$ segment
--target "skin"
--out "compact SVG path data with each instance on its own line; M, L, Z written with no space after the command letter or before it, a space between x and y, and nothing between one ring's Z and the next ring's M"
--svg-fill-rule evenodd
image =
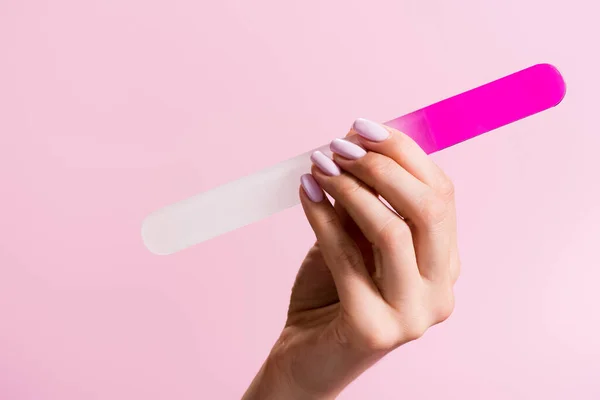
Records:
M451 181L411 138L386 126L391 136L380 142L370 141L351 131L346 138L367 150L367 155L354 161L334 154L334 160L343 172L338 176L328 176L314 165L311 172L316 181L336 201L334 206L326 199L313 203L301 187L300 198L307 218L318 239L302 263L293 288L286 325L264 364L245 394L243 399L334 399L353 380L388 353L406 343L421 337L428 328L445 320L451 315L454 305L453 287L459 275L460 263L457 247L454 190ZM386 200L397 213L380 201L377 194Z

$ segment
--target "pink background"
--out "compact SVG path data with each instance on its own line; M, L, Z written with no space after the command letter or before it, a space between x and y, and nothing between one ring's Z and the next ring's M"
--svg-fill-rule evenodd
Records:
M343 134L358 116L384 121L535 63L548 62L558 65L568 82L568 95L560 107L433 156L457 184L463 275L457 287L457 311L447 323L431 330L426 337L395 352L358 380L342 395L342 399L531 399L600 399L600 265L597 254L600 239L599 134L597 128L600 60L595 49L600 32L596 1L495 0L309 1L1 0L0 15L0 399L162 399L239 398L269 350L284 321L289 291L298 266L313 237L299 207L170 257L153 256L142 246L139 227L144 216L157 208L302 152Z

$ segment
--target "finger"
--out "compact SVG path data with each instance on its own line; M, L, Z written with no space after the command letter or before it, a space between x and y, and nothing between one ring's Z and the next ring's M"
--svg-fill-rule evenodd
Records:
M357 244L365 258L372 261L372 245L364 235L359 227L349 214L340 201L334 201L334 208L338 214L344 228ZM367 263L367 267L371 273L373 270L371 263Z
M454 193L454 186L449 178L432 160L411 137L395 129L363 119L358 119L353 125L351 132L358 133L352 136L353 140L366 149L389 157L409 173L430 187L437 196L449 204L448 210L450 214L455 214ZM451 233L456 234L455 225Z
M375 266L373 262L373 249L371 244L364 235L358 226L344 208L340 202L335 202L334 208L344 229L350 237L357 245L363 257L368 273L373 277L375 273Z
M395 129L362 118L355 121L350 132L358 143L366 149L372 151L388 156L402 166L412 175L434 189L442 189L447 178L444 173L411 137Z
M425 184L417 179L392 159L381 154L373 152L364 153L359 155L358 151L359 147L340 139L336 139L331 144L331 149L334 153L334 160L341 168L357 178L378 193L404 218L418 225L427 225L430 221L424 221L428 217L422 213L423 202L428 201L428 196L433 196L433 190Z
M361 233L360 230L347 211L340 202L334 202L334 208L337 213L341 223L345 230L345 231L349 233L351 237L357 233Z
M340 202L334 202L334 208L338 215L344 229L354 241L356 243L360 250L366 265L368 271L371 276L373 276L375 272L375 266L373 262L373 249L371 244L365 237L361 230L348 213Z
M366 185L347 174L342 174L337 165L328 157L319 151L310 156L313 163L312 174L321 187L343 206L370 242L378 245L379 233L391 224L395 224L399 218L381 202Z
M452 251L455 241L454 207L452 196L446 197L410 173L404 166L410 165L414 168L422 166L425 171L432 165L419 159L423 151L413 149L405 150L397 149L404 141L394 140L395 135L379 124L376 128L368 126L369 131L365 132L366 128L359 125L360 134L370 139L361 139L361 143L377 138L376 147L380 153L372 151L361 155L352 143L339 139L332 142L331 149L339 155L333 157L341 167L374 188L399 214L406 218L414 233L415 250L421 275L431 280L449 279L451 274L450 270ZM404 158L398 161L391 156L403 153ZM420 176L427 176L427 172L422 172Z
M310 174L302 175L301 182L300 199L307 218L316 236L324 260L331 272L338 294L340 301L347 311L364 309L365 305L374 300L381 299L378 290L368 273L359 250L356 245L345 231L335 210L315 180Z
M353 176L348 174L333 175L335 166L332 160L321 153L317 153L313 158L313 176L320 186L345 208L349 214L375 249L375 271L374 278L385 300L390 304L395 306L415 285L416 281L420 278L410 229L402 219L379 200L377 196L367 187Z

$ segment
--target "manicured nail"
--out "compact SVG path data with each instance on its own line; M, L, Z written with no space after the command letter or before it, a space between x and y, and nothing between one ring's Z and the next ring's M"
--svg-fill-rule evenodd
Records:
M366 151L361 147L353 143L343 139L335 139L331 142L330 147L331 151L340 155L348 159L355 160L360 158L366 155Z
M341 174L339 167L335 163L335 162L320 151L315 151L311 156L311 161L322 171L326 174L332 176L337 176Z
M319 185L311 174L305 174L301 176L301 184L305 192L311 201L316 202L321 202L324 198L324 194L322 190Z
M382 125L366 119L360 118L354 122L353 128L358 134L367 139L372 141L379 142L384 140L389 137L389 131L384 127Z

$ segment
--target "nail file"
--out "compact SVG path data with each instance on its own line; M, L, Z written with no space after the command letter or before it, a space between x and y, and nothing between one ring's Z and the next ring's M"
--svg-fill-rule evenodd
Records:
M325 145L253 174L163 208L149 215L143 222L142 237L145 245L153 253L163 255L171 254L254 222L295 205L299 204L299 180L302 174L307 173L311 166L310 155L317 149L330 156L329 146ZM444 100L385 123L388 126L399 130L410 136L428 153L435 152L558 105L565 95L566 85L558 70L550 64L538 64L500 79Z

